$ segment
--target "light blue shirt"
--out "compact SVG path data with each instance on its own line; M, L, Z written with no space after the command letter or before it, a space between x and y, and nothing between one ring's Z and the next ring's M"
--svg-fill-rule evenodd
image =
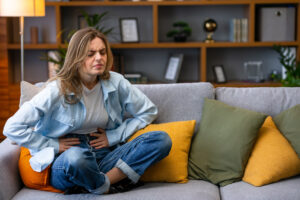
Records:
M66 104L64 98L60 93L57 81L49 82L46 87L29 101L24 103L20 108L6 123L3 132L4 135L19 145L30 149L32 156L30 163L34 171L41 171L53 162L55 154L59 153L59 148L58 137L62 136L80 128L85 118L86 110L84 103L82 99L76 104ZM133 133L151 123L157 117L157 108L142 92L132 85L121 75L114 72L110 72L110 80L100 80L102 88L105 108L109 116L106 130L109 146L113 146L127 140ZM124 119L125 113L129 113L132 117Z

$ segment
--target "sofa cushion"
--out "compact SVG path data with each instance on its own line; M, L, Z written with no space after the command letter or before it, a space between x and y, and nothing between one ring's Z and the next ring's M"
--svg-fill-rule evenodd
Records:
M252 88L239 88L221 87L216 89L216 99L233 106L235 106L251 110L264 113L273 117L274 116L289 108L298 104L300 104L300 87L280 87L274 88L270 87Z
M172 147L169 155L157 163L147 169L143 176L142 174L141 180L147 182L178 182L183 183L188 181L187 177L188 175L187 169L189 152L192 135L193 135L195 126L195 119L190 121L182 121L166 123L158 124L151 124L135 133L129 140L130 141L142 134L152 131L163 131L167 133L170 137L172 141Z
M141 91L145 93L158 108L158 116L154 123L162 123L175 121L179 121L196 120L196 127L198 127L201 117L203 103L205 98L214 98L214 89L212 84L208 83L200 82L202 83L188 83L166 84L138 85L136 85Z
M266 185L260 187L256 187L250 184L243 182L244 181L234 183L220 188L220 192L223 200L298 200L300 196L300 176L282 180L278 182Z
M241 180L247 162L254 144L256 140L258 131L263 123L266 116L264 114L240 108L230 106L219 101L213 100L205 99L202 119L198 133L194 137L191 147L191 151L189 159L189 176L193 179L199 179L211 181L212 183L221 185L222 186Z
M147 183L143 186L137 188L128 192L113 194L98 195L88 194L65 195L57 193L53 193L30 189L24 188L18 193L14 196L13 200L67 200L65 199L74 200L220 200L219 190L218 187L208 182L202 181L194 181L192 180L187 183L183 184L171 183Z
M31 100L33 96L34 96L39 92L43 89L42 88L32 84L25 81L22 81L21 84L21 88L20 86L21 92L20 101L19 106L21 106L27 101Z
M299 124L300 116L300 104L297 105L284 111L275 117L274 120L277 126L291 144L294 149L298 155L299 159L300 157L300 122Z
M286 178L296 175L300 173L300 160L295 152L292 147L284 136L280 132L275 125L270 115L265 121L259 132L259 135L252 152L246 167L244 175L243 180L244 181L251 184L255 186L260 186L274 182Z
M19 169L20 175L24 184L25 185L30 188L47 191L56 192L63 192L61 191L56 189L50 185L50 179L49 181L50 175L50 167L49 165L46 169L41 172L35 172L31 167L29 161L31 157L30 152L27 148L21 147L21 149L19 161Z

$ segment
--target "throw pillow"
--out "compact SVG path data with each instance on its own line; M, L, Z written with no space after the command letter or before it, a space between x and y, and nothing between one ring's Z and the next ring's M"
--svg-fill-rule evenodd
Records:
M254 144L256 140L258 131L266 117L264 114L244 109L231 106L216 100L205 99L199 130L192 142L189 160L189 177L192 179L199 179L206 180L218 185L223 186L238 181L242 179L247 162Z
M193 135L196 122L194 119L190 121L182 121L166 123L158 124L151 124L135 133L129 140L130 141L142 134L147 132L154 131L163 131L167 133L170 137L172 141L172 147L168 156L163 159L157 163L148 168L142 176L140 180L147 182L169 182L184 183L188 181L187 177L188 175L187 169L188 161L188 157L192 135Z
M300 117L300 104L297 105L282 112L273 118L276 125L280 131L287 139L291 144L294 149L298 155L299 159L300 157L300 125L299 121Z
M289 143L286 139L280 132L277 128L273 121L270 115L265 121L259 132L259 135L252 152L246 167L244 175L243 180L244 181L251 184L255 186L260 186L274 182L286 178L296 175L300 173L300 160L295 152Z
M29 188L46 191L57 192L57 193L61 193L63 192L57 189L56 189L50 185L50 180L49 182L50 174L50 166L41 172L37 172L33 171L30 165L29 161L31 157L29 150L27 148L21 147L21 149L19 161L18 166L19 164L19 170L21 178L25 186Z
M33 96L34 96L39 92L43 89L42 88L32 84L25 81L22 81L21 84L21 93L19 106L21 107L24 103L25 102L31 100Z

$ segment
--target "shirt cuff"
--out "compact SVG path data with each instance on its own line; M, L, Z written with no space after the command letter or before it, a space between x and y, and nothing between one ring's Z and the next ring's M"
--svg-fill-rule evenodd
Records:
M107 129L106 134L108 141L110 147L115 145L119 143L119 139L117 138L119 138L118 134L114 134L115 130L108 130Z

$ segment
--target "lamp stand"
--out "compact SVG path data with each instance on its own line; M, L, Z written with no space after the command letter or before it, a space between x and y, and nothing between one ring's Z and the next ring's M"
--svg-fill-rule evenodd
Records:
M20 32L21 46L21 50L20 48L21 52L21 81L25 80L24 79L24 16L20 16Z

